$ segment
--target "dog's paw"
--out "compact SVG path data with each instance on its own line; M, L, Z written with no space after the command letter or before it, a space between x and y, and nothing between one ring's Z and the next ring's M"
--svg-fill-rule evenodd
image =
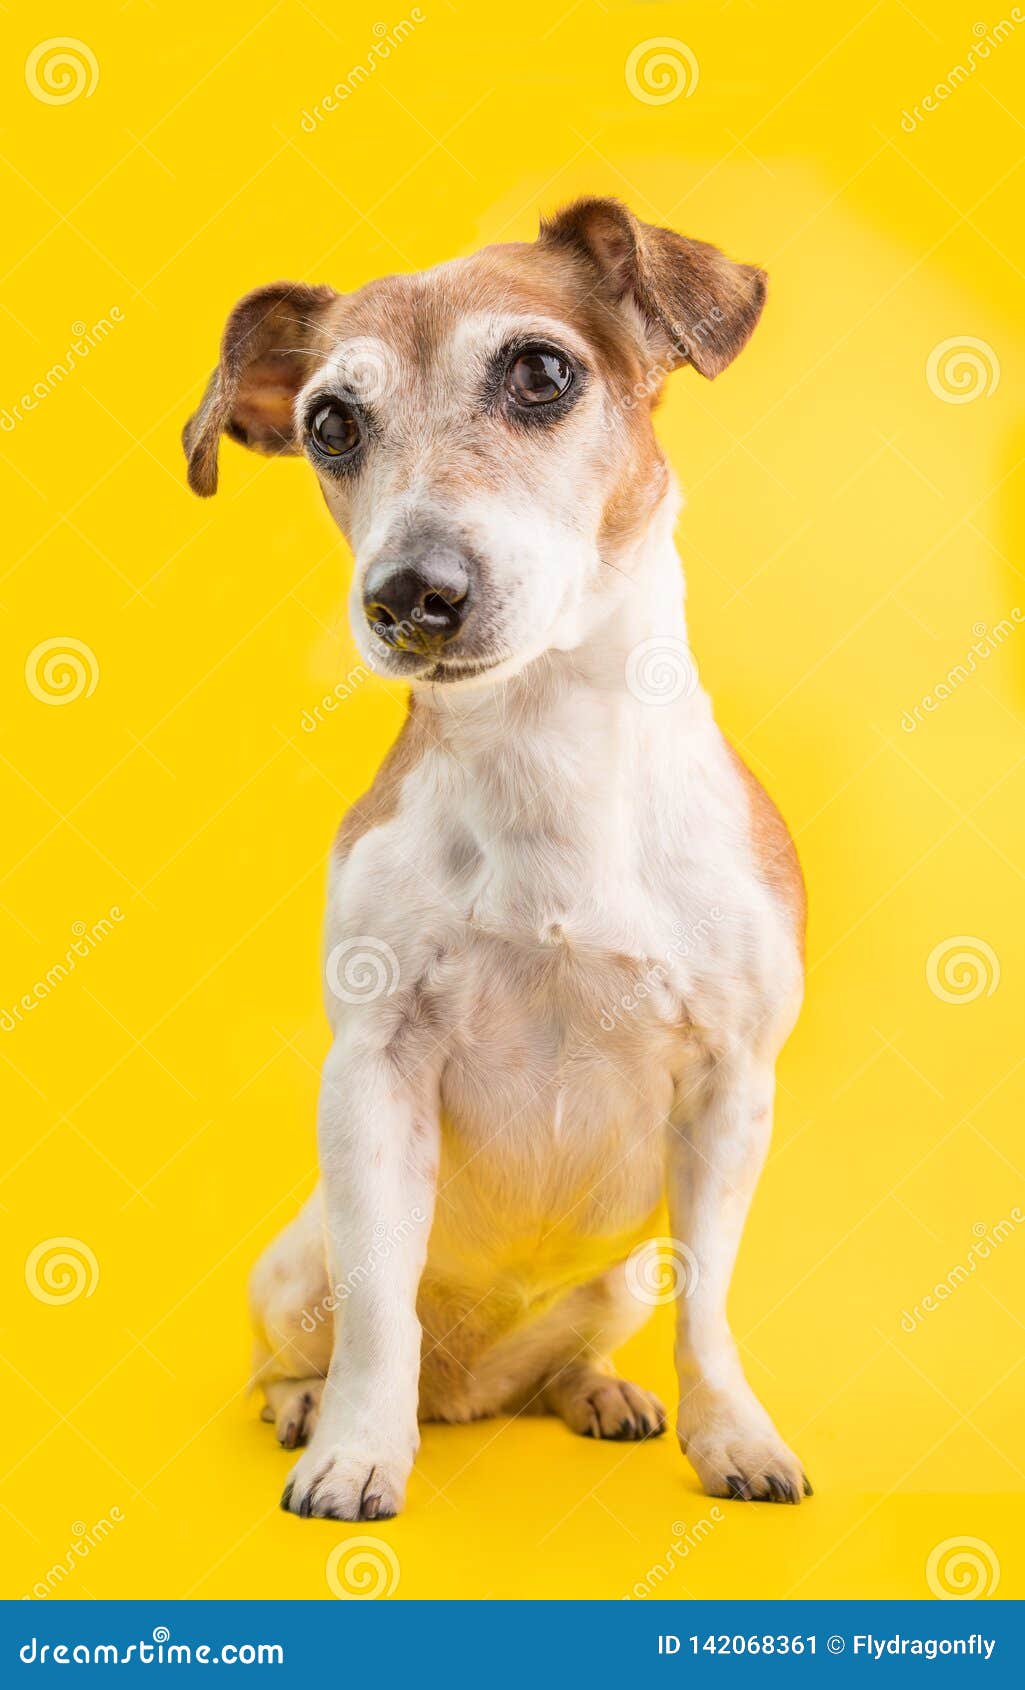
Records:
M756 1400L737 1406L721 1399L700 1405L681 1405L679 1435L681 1447L695 1470L707 1495L746 1501L763 1501L796 1504L813 1491L798 1457L790 1450Z
M347 1521L380 1520L392 1517L401 1511L409 1470L393 1458L367 1453L347 1446L335 1445L325 1449L307 1451L300 1459L287 1481L281 1500L282 1509L304 1517L320 1517Z
M546 1394L550 1405L573 1431L583 1436L620 1441L635 1441L660 1435L665 1430L666 1416L664 1407L653 1394L627 1381L595 1372L552 1383Z
M301 1380L292 1379L270 1382L264 1388L267 1400L261 1416L263 1420L274 1424L277 1437L283 1448L291 1450L310 1441L315 1430L324 1383L323 1378L308 1378Z

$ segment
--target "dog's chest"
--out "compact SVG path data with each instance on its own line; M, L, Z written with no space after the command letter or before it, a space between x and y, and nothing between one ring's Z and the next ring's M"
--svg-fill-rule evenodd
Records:
M685 1012L672 983L629 958L595 950L555 933L545 946L479 930L472 929L438 972L437 991L451 1030L441 1082L443 1133L442 1187L449 1180L448 1197L509 1240L562 1232L606 1238L640 1224L657 1203L662 1183L665 1122L687 1046Z
M459 1139L474 1151L486 1143L488 1160L544 1170L544 1179L608 1183L610 1166L623 1162L627 1184L636 1176L635 1158L644 1163L661 1153L661 1127L693 1046L692 1011L706 959L673 937L680 918L650 877L637 872L636 842L608 824L608 804L583 817L549 797L545 810L536 804L512 826L495 829L489 837L452 819L449 894L464 918L450 934L431 984L435 1024L448 1030L441 1092L445 1113Z

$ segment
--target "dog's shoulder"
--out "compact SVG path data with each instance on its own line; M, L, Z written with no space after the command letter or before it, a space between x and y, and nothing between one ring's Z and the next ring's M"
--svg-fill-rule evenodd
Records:
M776 895L790 917L802 956L804 950L807 914L807 899L804 879L797 851L786 823L771 797L729 741L725 741L729 757L746 793L750 842L760 877Z
M429 737L411 701L403 725L380 767L372 785L347 811L338 829L332 853L334 864L339 866L346 860L358 840L371 830L384 824L396 814L402 785L405 779L416 767L428 749Z

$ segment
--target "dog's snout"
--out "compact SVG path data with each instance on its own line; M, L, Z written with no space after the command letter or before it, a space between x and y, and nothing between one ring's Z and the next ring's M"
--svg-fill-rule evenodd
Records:
M364 587L364 614L373 631L388 644L403 650L436 651L452 640L461 629L468 610L470 575L459 553L447 551L414 562L383 560L369 570Z

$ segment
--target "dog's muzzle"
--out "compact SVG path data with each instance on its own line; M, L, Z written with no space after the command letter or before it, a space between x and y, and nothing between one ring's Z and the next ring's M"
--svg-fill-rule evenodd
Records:
M436 542L404 548L400 556L393 552L377 557L366 573L363 597L364 614L372 631L381 641L396 650L435 656L454 640L463 627L470 609L471 558L457 547Z

